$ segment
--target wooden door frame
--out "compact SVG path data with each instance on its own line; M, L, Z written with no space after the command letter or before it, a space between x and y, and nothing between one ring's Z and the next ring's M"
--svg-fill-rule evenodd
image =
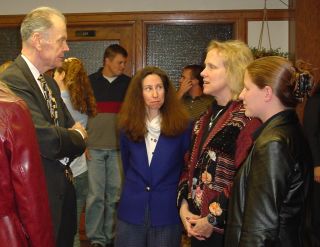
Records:
M108 40L112 41L117 40L121 46L122 46L127 50L128 54L127 66L125 72L125 74L131 75L134 74L135 62L135 48L136 48L133 30L134 30L133 23L124 22L126 23L118 23L106 24L98 23L100 24L72 25L68 24L68 41L95 41ZM80 37L76 35L76 31L94 31L96 35L87 37L83 36ZM101 53L101 61L103 56L104 50Z

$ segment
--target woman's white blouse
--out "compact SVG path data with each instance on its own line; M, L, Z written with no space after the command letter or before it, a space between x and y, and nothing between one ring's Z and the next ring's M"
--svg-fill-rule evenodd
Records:
M147 152L149 166L150 166L152 159L153 153L155 149L157 143L161 132L161 117L159 114L158 116L154 118L150 121L148 120L146 121L147 133L145 137L146 148Z

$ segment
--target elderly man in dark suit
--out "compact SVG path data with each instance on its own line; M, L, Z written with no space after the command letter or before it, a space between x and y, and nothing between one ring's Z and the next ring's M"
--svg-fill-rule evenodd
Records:
M26 102L31 112L32 117L36 130L42 161L44 167L57 246L72 246L76 227L76 208L75 193L72 181L72 175L69 165L70 161L84 152L87 135L86 131L80 123L75 123L63 102L60 96L60 92L57 85L53 79L43 73L49 70L61 66L64 58L64 53L69 50L68 46L66 42L67 36L65 17L57 10L46 7L41 7L31 11L24 19L21 25L22 50L21 53L14 62L0 77L10 88L14 92Z

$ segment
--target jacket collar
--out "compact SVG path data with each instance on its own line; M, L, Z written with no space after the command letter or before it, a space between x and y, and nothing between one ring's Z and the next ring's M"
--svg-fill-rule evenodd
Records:
M289 109L280 112L274 115L270 118L257 129L252 135L254 140L255 140L259 137L261 133L267 130L272 129L281 125L286 125L290 123L295 123L299 122L299 120L296 113L294 109Z
M38 106L49 121L52 121L46 102L40 89L38 84L31 71L26 62L22 57L21 54L15 59L15 63L20 70L23 74L26 79L26 83L32 87L33 91L32 93L35 94L36 100L40 102L39 103ZM51 89L51 83L49 79L46 75L44 75L50 87ZM61 113L59 107L58 108L59 114L57 115L61 116ZM56 98L57 99L56 95L54 95Z

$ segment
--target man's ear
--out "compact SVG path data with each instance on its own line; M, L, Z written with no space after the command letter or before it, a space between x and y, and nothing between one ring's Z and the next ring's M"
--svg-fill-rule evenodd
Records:
M110 58L106 57L104 61L104 65L109 63L113 60Z
M30 40L31 41L31 45L37 49L37 50L41 50L42 49L42 45L41 44L42 40L41 36L39 32L36 32L32 34Z
M268 102L272 99L273 95L273 89L269 86L265 86L264 89L265 94L264 97L266 102Z

